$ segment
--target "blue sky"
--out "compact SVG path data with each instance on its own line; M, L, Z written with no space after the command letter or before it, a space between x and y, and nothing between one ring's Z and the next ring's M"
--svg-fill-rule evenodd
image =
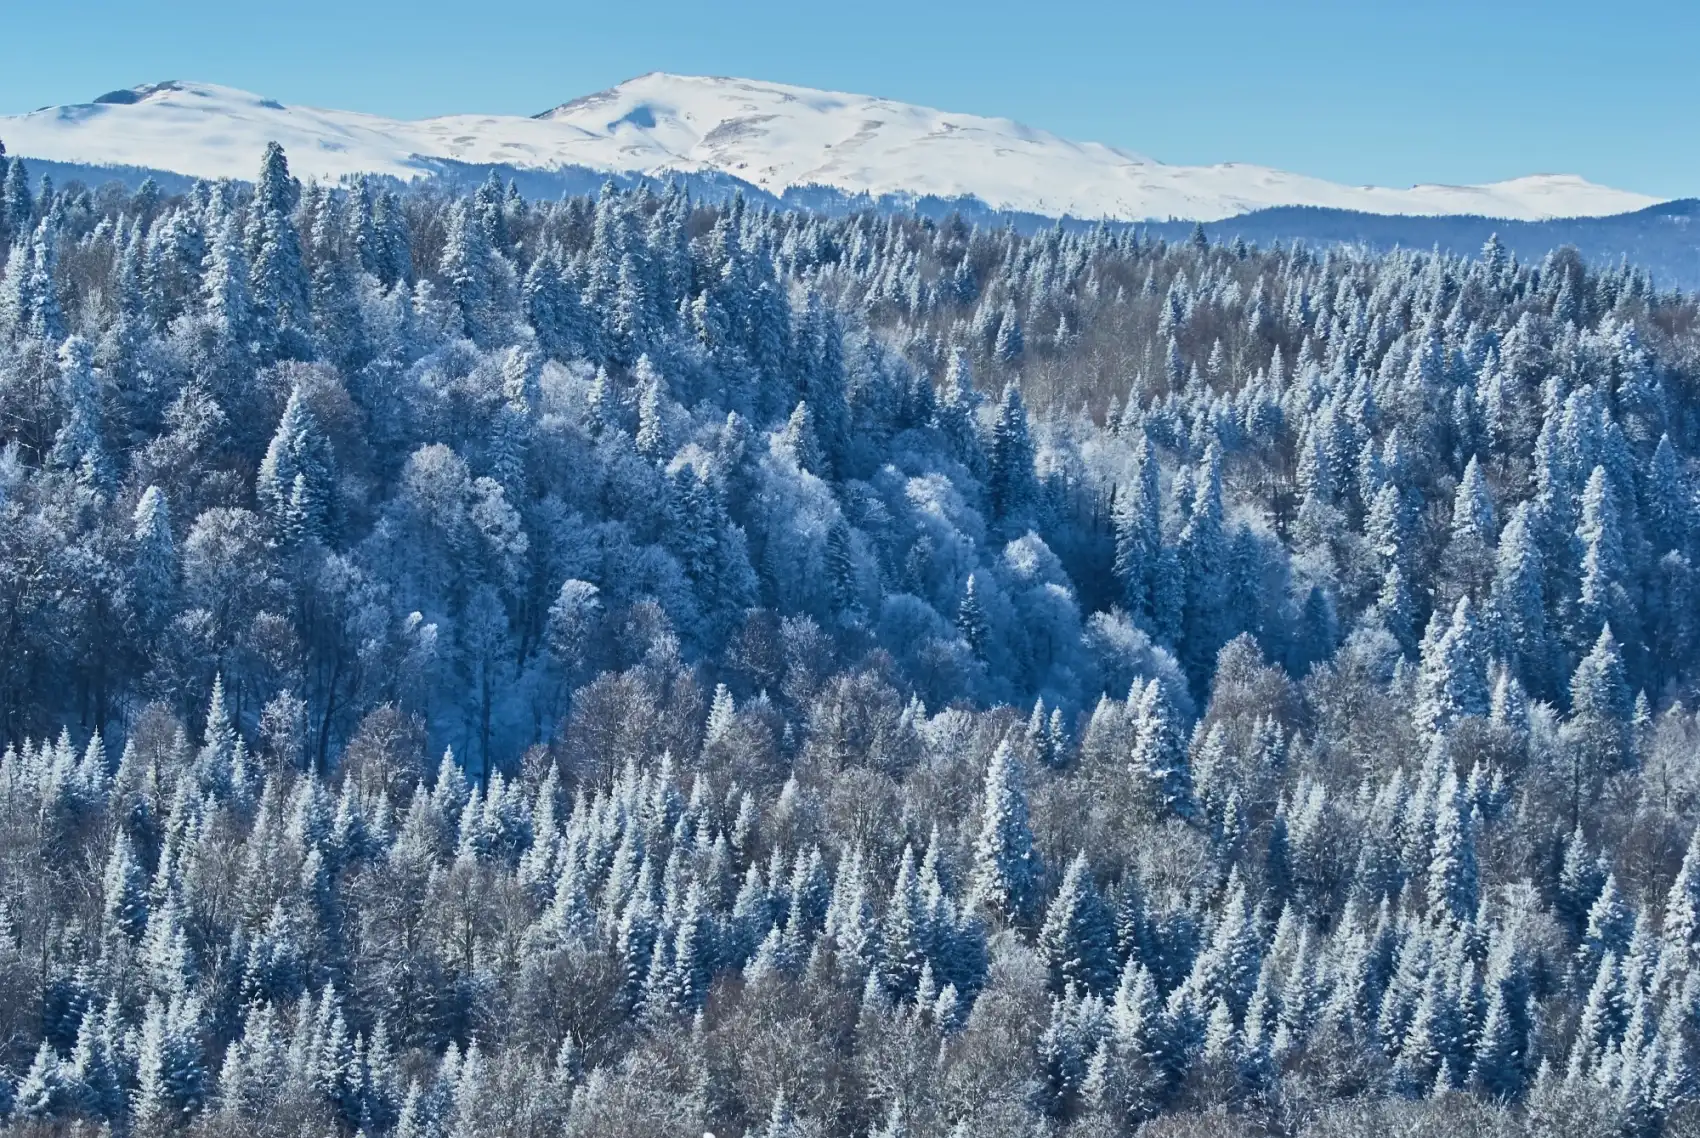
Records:
M1063 0L1040 3L769 0L752 3L507 1L501 3L301 1L260 5L190 0L163 5L86 0L74 10L39 2L13 5L4 22L13 49L0 56L0 114L89 99L107 89L170 78L223 82L283 100L408 117L463 111L532 113L649 70L736 75L874 94L955 110L1007 116L1073 138L1106 142L1172 162L1252 161L1349 183L1477 182L1542 172L1573 172L1603 183L1665 196L1700 196L1700 4L1651 0L1631 6L1556 0L1546 4L1448 0L1285 3L1221 0L1169 3Z

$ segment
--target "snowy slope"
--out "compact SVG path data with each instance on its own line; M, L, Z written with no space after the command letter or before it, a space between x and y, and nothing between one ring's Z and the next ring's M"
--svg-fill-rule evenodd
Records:
M1274 205L1314 205L1382 214L1423 215L1469 214L1522 219L1610 215L1645 208L1661 199L1595 185L1571 175L1539 175L1481 186L1352 187L1251 165L1177 166L1095 143L1072 142L1009 120L943 112L889 100L745 80L651 73L533 117L462 115L415 121L282 104L231 88L186 82L157 84L103 97L98 101L0 118L0 136L13 153L61 162L144 166L203 177L251 177L265 141L282 142L298 175L329 179L366 171L414 178L428 171L428 158L539 169L573 166L621 173L722 172L778 195L793 186L826 185L851 193L974 197L995 209L1125 220L1176 218L1215 220Z

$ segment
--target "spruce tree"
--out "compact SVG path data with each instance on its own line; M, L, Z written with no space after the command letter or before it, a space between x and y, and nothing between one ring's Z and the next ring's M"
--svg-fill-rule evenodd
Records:
M1449 621L1444 622L1441 611L1435 611L1423 640L1421 666L1418 674L1414 718L1417 728L1429 734L1444 732L1459 716L1485 716L1489 709L1485 651L1468 596L1457 600Z
M1570 683L1571 729L1577 746L1583 752L1585 761L1595 770L1612 770L1628 757L1630 719L1633 708L1633 699L1618 644L1608 624L1600 632L1591 649L1578 665Z
M83 484L98 490L110 485L113 474L103 439L101 399L93 368L93 349L81 336L71 336L59 348L58 359L65 413L64 421L57 434L49 458L51 464L74 473Z
M1476 914L1478 898L1477 868L1474 844L1473 824L1469 805L1462 793L1455 772L1449 769L1436 794L1432 854L1428 869L1428 893L1431 912L1440 913L1460 924L1471 922Z
M327 540L331 532L336 476L330 447L302 396L300 388L293 389L258 472L255 492L280 544L289 545L304 539Z
M989 642L990 628L983 608L977 594L976 575L969 574L956 615L956 626L976 657L983 659Z
M1000 520L1012 531L1017 531L1032 520L1032 512L1037 504L1038 486L1034 468L1034 453L1029 431L1027 412L1018 386L1012 382L1005 386L992 432L987 487L993 515Z
M1116 975L1113 928L1110 913L1096 887L1083 852L1070 865L1059 888L1049 905L1037 940L1040 953L1049 968L1053 991L1060 992L1072 987L1083 993L1108 994Z
M980 441L977 414L981 396L974 386L969 364L965 355L960 349L954 349L935 406L933 424L943 436L954 458L974 474L983 474L986 464L985 454Z
M1003 922L1022 925L1033 917L1043 870L1028 825L1027 807L1020 760L1006 739L997 745L986 773L981 808L981 828L974 846L973 869L969 890L972 903Z
M1544 593L1545 570L1539 545L1535 539L1532 509L1528 503L1518 503L1501 534L1488 611L1493 640L1525 685L1538 694L1552 690L1552 647L1547 625L1547 603Z
M1169 816L1190 817L1194 810L1193 789L1188 755L1175 712L1160 680L1150 679L1130 699L1129 711L1133 736L1128 768L1139 791L1140 799L1154 820Z
M784 448L800 469L819 476L827 474L825 459L817 438L812 412L805 402L798 402L786 423L781 436Z
M897 999L910 998L918 988L925 959L926 946L931 937L930 923L922 904L917 868L912 847L906 846L887 903L879 931L878 962L878 978L885 991Z
M1700 827L1691 838L1678 872L1667 893L1660 930L1660 960L1661 988L1695 971L1695 965L1700 962Z
M476 343L486 343L495 334L494 287L492 276L492 253L484 229L470 213L464 202L457 201L449 210L439 269L457 320L457 332Z
M1616 504L1603 466L1596 466L1589 478L1581 501L1581 519L1576 530L1576 539L1581 548L1580 584L1570 642L1579 650L1592 643L1606 624L1615 622L1622 628L1631 618L1631 603L1627 590L1628 570Z
M1163 1010L1157 986L1150 972L1138 960L1130 959L1124 967L1113 1004L1109 1007L1105 1036L1089 1063L1084 1089L1089 1098L1102 1110L1127 1125L1137 1125L1155 1114L1161 1106L1166 1082L1163 1060Z
M1157 461L1144 431L1139 435L1132 478L1117 488L1113 508L1115 552L1114 571L1129 612L1142 627L1154 632L1158 626L1158 592L1162 587L1159 576L1163 570Z
M1476 456L1472 456L1459 483L1454 499L1450 534L1443 558L1442 570L1446 587L1445 600L1455 603L1458 597L1468 595L1478 605L1482 602L1494 574L1494 553L1497 531L1493 502Z
M276 333L284 352L293 353L296 342L311 329L311 311L307 273L304 268L300 237L291 217L299 192L290 175L283 149L275 143L267 144L245 241L250 264L249 287L256 307Z

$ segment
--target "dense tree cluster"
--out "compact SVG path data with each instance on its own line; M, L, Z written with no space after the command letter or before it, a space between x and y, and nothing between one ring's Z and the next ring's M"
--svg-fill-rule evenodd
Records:
M301 186L273 145L254 184L199 184L186 196L32 185L14 158L0 190L0 842L0 1115L22 1133L108 1126L114 1135L907 1135L1349 1133L1679 1134L1700 1130L1700 790L1693 458L1700 450L1700 305L1629 268L1595 270L1566 250L1524 266L1491 242L1478 258L1157 242L1128 231L1031 236L896 216L775 213L645 189L534 203L492 180L465 197L372 182Z

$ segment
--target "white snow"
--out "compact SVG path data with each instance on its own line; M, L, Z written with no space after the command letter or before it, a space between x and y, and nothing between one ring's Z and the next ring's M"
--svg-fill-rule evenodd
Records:
M1601 216L1644 208L1663 199L1593 184L1573 175L1537 175L1480 186L1352 187L1253 165L1178 166L1096 143L1078 143L1004 119L945 112L883 99L747 80L650 73L534 117L466 114L406 122L353 112L286 105L232 88L185 82L137 87L135 101L55 107L0 119L0 135L12 153L60 162L136 165L202 177L252 178L265 142L281 142L297 175L328 180L364 172L416 177L424 157L542 169L576 166L622 173L723 172L777 194L792 186L822 184L853 193L972 196L995 208L1085 218L1214 220L1269 206L1308 205L1405 215L1475 214L1512 219Z

